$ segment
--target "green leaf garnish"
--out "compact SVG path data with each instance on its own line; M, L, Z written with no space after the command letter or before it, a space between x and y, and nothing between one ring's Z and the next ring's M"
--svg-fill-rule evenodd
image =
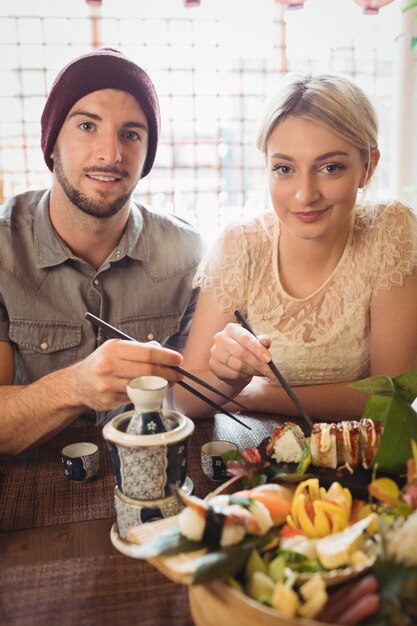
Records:
M215 579L226 578L232 576L242 568L254 548L259 549L266 545L276 536L277 528L272 528L265 536L251 536L247 535L239 544L225 548L212 548L208 553L201 556L196 559L196 568L193 580L193 584L202 584Z
M304 555L295 551L289 550L277 550L277 555L283 557L284 560L287 567L296 572L310 573L314 573L328 571L327 569L323 567L317 559L311 559Z
M229 504L232 505L237 505L241 506L246 509L249 509L250 505L254 502L254 499L250 497L238 496L234 496L233 494L229 496Z
M302 473L304 474L289 472L288 468L283 467L278 471L270 478L269 482L280 482L295 483L299 483L310 478L312 478L315 476L312 474L308 474Z
M238 450L229 450L221 454L222 459L226 462L229 460L243 461L243 457L242 453Z
M307 444L306 448L304 448L300 461L297 466L296 471L295 473L299 475L304 476L306 472L312 461L311 450L309 445L308 445ZM309 440L308 438L308 444L309 444L310 438Z
M135 556L144 559L163 556L172 556L183 553L192 552L205 548L207 553L196 558L193 584L201 584L215 579L233 576L244 564L254 548L261 548L268 544L277 534L277 528L272 528L265 536L247 536L238 544L226 548L190 541L181 535L178 526L167 530L135 549Z

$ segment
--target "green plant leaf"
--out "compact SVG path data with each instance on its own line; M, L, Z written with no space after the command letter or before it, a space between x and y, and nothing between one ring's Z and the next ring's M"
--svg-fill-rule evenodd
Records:
M417 36L412 36L411 39L411 48L412 50L417 47Z
M151 557L160 556L176 555L177 554L195 551L205 547L202 543L191 541L187 539L181 534L178 526L167 530L135 549L135 555L140 558L146 559Z
M417 415L410 405L400 399L400 397L390 399L389 410L385 421L383 434L380 446L373 460L373 465L377 465L379 469L393 473L400 473L405 471L407 460L412 456L411 443L410 438L415 431L417 436Z
M383 396L373 395L368 401L363 413L362 418L365 419L380 420L383 426L385 425L387 416L389 412L390 407L392 398L388 396Z
M406 400L411 404L417 396L417 369L413 369L398 376L393 379L396 386L400 388L404 395Z
M407 460L412 456L411 439L415 439L417 435L417 414L411 405L417 395L417 368L396 376L393 380L385 376L375 376L351 384L352 387L372 394L361 417L381 421L384 428L379 449L373 460L373 465L384 471L394 473L405 472Z
M349 386L355 389L371 394L375 394L387 396L392 396L395 392L395 387L392 379L387 376L381 376L375 376L360 380L350 384Z

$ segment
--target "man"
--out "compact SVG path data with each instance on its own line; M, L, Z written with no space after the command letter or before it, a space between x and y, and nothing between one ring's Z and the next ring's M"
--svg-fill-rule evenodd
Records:
M11 199L0 214L0 454L16 454L47 439L81 415L95 412L98 421L128 400L125 389L128 380L141 375L160 375L173 382L179 377L169 366L181 364L180 350L185 342L195 303L191 282L201 254L200 239L190 226L180 220L152 213L132 200L132 194L140 178L148 174L153 165L159 136L160 116L157 94L148 74L120 52L107 48L88 53L69 63L56 77L41 118L43 156L52 174L52 188L45 192L28 192ZM105 337L83 317L88 310L137 339L139 343L112 339L104 342Z

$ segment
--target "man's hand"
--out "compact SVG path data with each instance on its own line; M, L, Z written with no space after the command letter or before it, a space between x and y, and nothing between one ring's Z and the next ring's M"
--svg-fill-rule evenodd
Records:
M178 352L162 347L156 342L142 343L116 339L110 339L85 359L72 367L75 371L75 392L80 404L98 411L104 411L109 410L129 401L126 391L126 385L128 381L139 376L146 375L160 376L170 381L182 380L182 376L169 367L182 364L182 356Z

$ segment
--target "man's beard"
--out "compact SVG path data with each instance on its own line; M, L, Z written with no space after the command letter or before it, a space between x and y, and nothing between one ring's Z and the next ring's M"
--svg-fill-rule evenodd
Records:
M71 185L65 174L62 164L60 155L55 147L54 169L57 179L70 202L87 215L99 218L107 218L117 214L129 200L133 192L134 187L122 195L117 198L112 202L106 204L103 196L103 203L95 202L86 195ZM96 173L101 173L109 175L122 176L128 175L115 168L108 167L106 168L101 167L90 170Z

